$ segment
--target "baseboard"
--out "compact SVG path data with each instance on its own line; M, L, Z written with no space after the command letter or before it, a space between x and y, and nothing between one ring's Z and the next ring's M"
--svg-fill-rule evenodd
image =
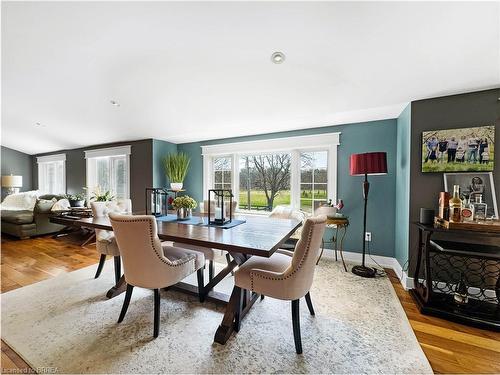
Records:
M396 258L392 257L383 256L377 255L370 255L366 254L365 259L365 264L372 266L377 266L394 270L400 281L402 285L405 290L413 289L414 284L412 278L407 275L406 271L404 271L399 263ZM343 251L345 261L355 263L361 263L362 259L362 253ZM330 258L334 258L334 249L325 248L325 252L324 256ZM339 255L338 255L340 260L340 253Z

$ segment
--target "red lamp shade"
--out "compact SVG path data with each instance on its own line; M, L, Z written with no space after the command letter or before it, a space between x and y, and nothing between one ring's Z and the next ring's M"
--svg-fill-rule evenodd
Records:
M350 175L354 176L358 175L362 175L369 174L367 175L387 174L387 156L386 152L369 152L371 153L353 154L350 157Z

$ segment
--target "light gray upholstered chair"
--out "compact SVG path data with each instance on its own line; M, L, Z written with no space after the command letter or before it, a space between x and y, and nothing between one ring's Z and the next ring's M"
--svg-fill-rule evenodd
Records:
M205 259L209 264L209 282L213 279L215 271L214 262L216 252L221 250L216 249L193 245L180 242L174 242L172 246L189 249L204 253ZM206 214L208 211L208 200L204 200L202 204L200 204L200 214ZM234 216L238 203L234 200L232 204L233 211L232 214ZM211 212L215 212L215 201L210 201L211 207ZM229 206L224 207L226 211L225 215L229 217ZM226 259L229 264L231 261L227 252L226 255Z
M98 267L95 275L95 279L99 277L102 271L107 256L110 255L114 257L115 278L116 284L121 276L121 265L120 252L113 233L114 232L105 230L95 229L96 239L96 249L101 254ZM91 202L91 207L94 217L107 217L110 212L130 214L132 213L132 204L130 199L119 199L117 200L102 202Z
M236 309L235 328L237 332L240 328L240 319L242 304L242 288L256 293L278 299L291 301L293 331L296 351L298 355L302 353L299 313L299 300L304 296L311 315L315 315L309 291L312 285L316 260L318 256L326 222L326 216L318 216L306 220L299 240L293 253L285 250L279 250L269 258L254 256L241 265L235 273L235 284L233 292L237 295L236 300L240 302Z
M154 327L153 336L158 338L160 319L160 300L159 289L173 285L198 270L198 284L200 299L203 294L203 274L202 269L205 262L204 255L199 252L168 246L160 241L157 234L157 223L154 216L148 215L122 215L110 213L109 216L116 240L119 246L124 267L124 275L127 286L126 293L118 323L123 321L128 308L134 286L154 290Z

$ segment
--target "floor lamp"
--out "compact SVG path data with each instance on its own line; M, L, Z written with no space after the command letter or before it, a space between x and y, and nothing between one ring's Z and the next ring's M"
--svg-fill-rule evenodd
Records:
M363 242L362 265L357 265L352 268L352 273L364 277L374 277L376 273L376 269L365 266L365 251L366 243L365 238L367 214L367 205L369 189L368 175L380 175L387 174L387 158L385 152L369 152L371 153L354 154L350 156L350 176L364 176L363 189L364 207L362 244Z

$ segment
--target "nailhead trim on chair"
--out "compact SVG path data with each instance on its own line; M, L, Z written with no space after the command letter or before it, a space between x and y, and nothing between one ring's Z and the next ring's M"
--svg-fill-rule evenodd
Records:
M112 221L125 223L123 222L147 222L149 225L149 229L150 235L151 245L154 251L157 256L161 261L169 266L176 267L183 265L188 262L195 259L197 257L191 254L184 260L180 259L175 261L171 261L167 258L158 254L155 245L153 237L152 222L148 219L141 219L123 220L109 219Z
M253 281L254 276L257 277L268 280L275 280L273 281L281 280L285 280L293 276L302 266L304 261L307 257L308 253L310 250L311 240L313 229L317 224L312 224L311 228L308 234L307 242L307 246L306 250L297 267L288 275L284 277L270 277L259 274L258 273L250 272L251 286L251 290L254 291L254 279Z

